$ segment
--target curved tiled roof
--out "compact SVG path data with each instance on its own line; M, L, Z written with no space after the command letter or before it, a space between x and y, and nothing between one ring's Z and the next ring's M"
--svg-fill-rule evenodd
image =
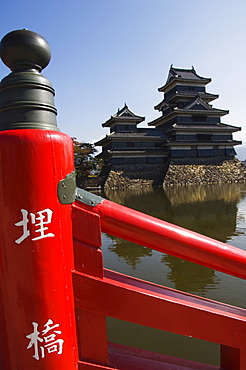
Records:
M178 84L179 81L190 83L192 83L191 84L195 82L205 85L210 82L211 82L211 78L208 78L202 77L198 75L193 67L190 69L185 69L175 68L171 65L167 79L167 80L164 86L161 87L157 90L161 92L166 90L175 80Z
M167 83L173 78L179 78L193 80L193 79L197 81L206 80L212 80L198 75L193 66L191 69L187 69L175 68L172 66L171 65L169 72L168 78L166 83Z
M106 142L115 141L162 141L167 139L167 136L163 131L149 128L145 128L147 129L137 129L140 131L134 132L129 132L123 133L125 132L115 133L115 132L105 136L105 137L95 143L96 146L100 146L106 143Z
M139 116L134 113L130 110L126 104L125 105L122 109L118 109L118 111L113 115L104 123L101 125L104 127L109 127L113 126L116 121L131 122L138 124L139 123L145 120L145 117Z
M209 124L211 125L205 124L198 124L186 125L176 124L171 127L170 127L169 131L173 130L190 131L196 131L194 132L203 131L225 131L234 132L239 131L242 129L239 127L221 123L217 124Z

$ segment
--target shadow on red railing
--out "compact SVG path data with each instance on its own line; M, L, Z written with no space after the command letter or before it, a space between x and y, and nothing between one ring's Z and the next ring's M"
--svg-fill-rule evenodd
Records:
M103 268L103 259L101 249L101 233L104 232L141 245L241 278L246 280L246 252L236 248L117 204L77 188L77 199L73 207L73 228L75 263L75 271L73 275L76 315L79 345L79 369L109 369L116 368L122 370L143 369L202 369L206 370L219 369L219 367L171 357L124 346L108 343L106 323L106 316L174 333L220 344L221 364L220 370L246 370L246 310L178 291L108 270Z

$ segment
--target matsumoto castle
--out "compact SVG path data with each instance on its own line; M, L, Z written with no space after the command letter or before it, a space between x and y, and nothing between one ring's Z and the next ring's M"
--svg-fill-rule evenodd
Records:
M102 152L97 156L104 159L106 167L134 164L164 164L170 161L180 163L207 163L218 160L233 159L236 153L234 146L242 143L233 139L233 134L242 128L222 123L221 118L230 112L226 110L218 109L212 106L211 102L218 98L218 95L206 92L206 86L212 79L199 76L194 69L181 69L171 66L166 83L157 90L165 94L163 100L153 108L160 112L160 117L148 123L149 128L137 128L138 124L144 121L145 117L136 115L126 105L101 125L110 129L110 133L94 144L102 147Z

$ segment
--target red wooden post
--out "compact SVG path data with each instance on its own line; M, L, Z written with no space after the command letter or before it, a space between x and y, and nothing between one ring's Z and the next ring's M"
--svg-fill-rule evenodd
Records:
M221 346L221 369L224 370L242 370L246 369L246 350L244 349L235 348L222 345Z
M73 209L73 232L74 242L75 264L75 270L102 280L104 276L101 246L101 232L100 217L86 210L82 212L74 206ZM87 369L86 361L94 362L102 364L108 364L108 345L106 321L106 316L102 314L96 314L87 310L77 308L77 303L75 298L76 315L77 329L79 341L79 356L80 360L85 361L80 363L80 369ZM103 366L102 369L106 369L108 367Z
M77 349L71 271L73 267L71 212L71 204L74 200L75 186L73 171L73 149L71 140L67 135L60 133L56 125L56 111L53 104L54 91L49 81L39 73L49 63L50 57L49 45L42 37L31 31L21 30L11 32L2 39L0 47L2 61L14 71L1 81L0 100L0 215L1 219L0 252L0 368L8 370L24 369L69 370L78 368Z

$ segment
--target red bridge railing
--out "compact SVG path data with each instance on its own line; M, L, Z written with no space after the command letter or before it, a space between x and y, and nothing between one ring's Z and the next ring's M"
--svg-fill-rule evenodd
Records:
M104 269L101 247L101 234L105 232L159 251L172 255L245 279L246 252L116 204L81 190L77 190L77 199L75 203L75 179L72 141L67 135L60 133L56 123L56 110L54 104L54 90L50 82L40 72L48 65L51 54L47 41L34 32L24 29L10 32L0 41L0 54L3 61L11 70L10 74L2 79L0 86L0 207L1 226L0 247L0 368L4 370L34 369L45 370L75 370L116 369L120 370L199 369L210 370L219 368L114 344L108 342L106 320L107 316L179 334L217 343L221 345L221 370L246 370L246 310L177 291Z
M73 206L73 229L75 260L75 270L73 277L77 325L80 342L79 354L81 360L80 369L94 369L96 365L103 369L111 368L124 369L181 369L183 365L190 369L219 369L219 367L201 364L108 343L106 324L107 316L170 332L221 344L221 369L241 370L246 369L246 310L181 292L104 269L101 249L101 232L105 232L132 242L166 253L245 279L246 275L246 252L239 249L174 225L93 195L82 190L78 190L76 202Z

